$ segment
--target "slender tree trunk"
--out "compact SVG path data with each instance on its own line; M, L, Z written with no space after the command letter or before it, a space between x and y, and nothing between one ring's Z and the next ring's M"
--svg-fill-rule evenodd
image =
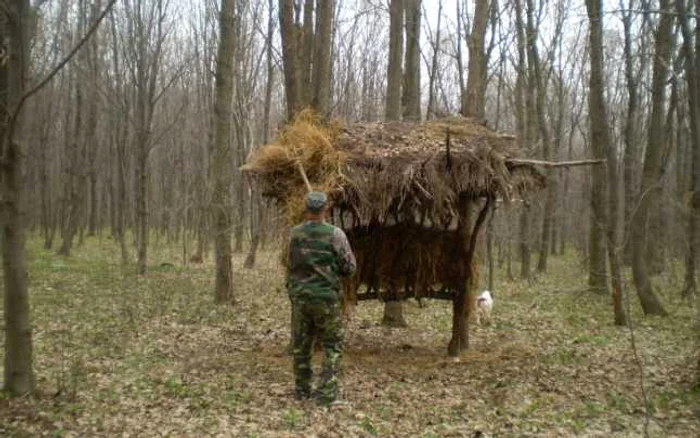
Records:
M473 27L467 41L469 56L467 83L466 94L462 96L462 101L461 114L467 117L472 117L481 120L485 120L485 103L487 74L486 70L488 61L485 51L485 38L488 25L489 15L490 9L489 0L476 0Z
M302 36L296 40L302 43L299 54L295 56L300 56L300 70L302 89L302 106L310 106L314 98L313 73L315 63L314 54L314 48L315 40L314 35L315 31L314 26L314 0L304 0L303 15L303 24L301 28Z
M400 120L401 116L401 95L403 46L403 19L404 13L403 0L390 0L390 28L389 55L387 75L387 90L385 114L386 121L393 121Z
M82 88L76 81L73 85L75 88L75 117L73 121L73 133L66 145L68 149L67 153L68 159L67 167L66 184L67 214L65 219L61 245L57 253L64 256L70 256L73 244L73 240L78 230L82 195L80 180L80 175L83 171L81 164L82 153L80 153L81 145L81 136L83 104L83 95Z
M436 117L437 104L436 94L437 92L436 81L438 73L438 62L441 44L441 28L443 4L442 0L439 0L438 11L437 24L435 38L433 42L433 51L429 79L429 90L428 103L426 117L429 120Z
M592 154L596 158L605 158L606 146L609 142L607 123L605 119L604 80L602 69L603 62L602 41L602 16L600 0L587 0L586 4L590 23L589 35L591 71L589 82L590 93L589 100L589 106ZM605 168L599 166L592 169L591 182L591 215L589 273L589 285L594 292L602 294L608 293L608 286L605 236L608 214L607 215L608 204Z
M494 207L491 212L488 222L487 229L487 249L488 271L488 291L494 291L494 285L495 269L496 269L494 257L493 244L495 230L494 223L496 208Z
M299 39L297 35L298 31L295 26L294 13L294 0L279 0L280 29L282 42L283 64L287 109L287 118L291 119L303 103L302 86L302 80L298 55L299 47Z
M136 189L136 227L137 249L137 271L140 276L146 274L149 241L148 200L148 168L149 134L145 125L151 125L147 121L139 127L137 134L137 145L136 176L137 180Z
M688 247L685 259L685 280L683 296L690 299L694 298L697 293L696 268L697 264L697 256L700 251L700 231L698 227L698 218L700 218L700 85L698 81L698 73L700 66L700 27L700 20L696 19L695 37L688 21L689 9L686 5L684 0L676 0L676 8L681 26L683 37L683 52L685 56L685 67L688 92L688 98L690 125L691 151L691 179L690 183L691 201L691 209L688 219ZM700 2L694 1L696 14L700 12Z
M525 204L522 209L520 216L520 258L521 262L520 279L525 280L530 278L531 268L530 230L530 205Z
M636 214L632 217L631 230L632 254L632 266L633 276L638 295L645 314L666 315L666 311L654 292L649 276L649 268L645 249L649 240L647 224L650 216L651 210L657 206L662 174L662 150L664 138L664 133L666 82L668 74L668 67L673 47L672 38L675 16L664 12L660 17L655 39L655 51L653 66L651 114L648 129L648 136L642 175L641 193ZM671 4L670 0L660 0L660 10L668 12Z
M85 147L87 162L87 181L89 189L89 199L88 236L95 236L98 225L98 205L97 174L96 162L98 147L100 141L97 130L98 118L98 111L100 99L98 90L99 84L100 60L98 52L100 48L98 34L92 36L89 46L84 49L86 62L88 69L88 97L86 125ZM90 23L95 23L101 10L101 0L97 0L90 5Z
M457 231L459 242L459 260L463 262L462 273L459 280L459 284L453 299L453 313L452 336L448 346L448 354L452 357L458 357L460 353L469 348L469 338L468 325L470 313L470 299L474 286L473 270L474 256L479 234L493 204L493 200L488 198L481 209L473 227L470 223L470 212L473 202L464 196L459 199L458 213L459 217Z
M2 243L4 289L5 350L4 363L4 389L14 396L26 395L34 390L33 351L25 249L25 200L24 161L26 152L19 141L14 138L13 132L20 132L21 114L14 120L12 119L22 97L29 65L30 29L30 5L28 0L13 0L5 3L5 17L0 22L0 36L6 45L7 53L6 64L0 68L0 143L3 162L0 175L4 213Z
M274 64L272 48L272 41L275 24L273 12L274 0L268 0L269 15L268 20L266 53L267 73L265 90L264 113L262 132L262 143L267 144L269 140L270 124L270 116L272 104L272 92L274 84ZM250 249L248 254L244 263L244 267L249 269L253 268L255 264L257 251L260 244L262 229L263 231L263 198L254 187L251 194L251 227L253 235ZM257 204L257 208L253 207Z
M335 5L335 0L319 0L317 3L317 33L314 44L313 95L314 93L313 106L319 114L326 118L330 116L331 78L331 64L333 21Z
M621 212L619 202L619 180L617 170L617 155L611 140L607 116L607 108L604 94L605 86L603 71L603 48L602 33L603 27L602 0L588 0L587 5L589 20L590 71L589 86L589 107L591 140L594 157L599 158L607 157L608 194L607 205L605 205L605 192L593 193L591 197L600 196L603 207L601 214L597 215L597 220L600 228L607 230L607 250L609 255L612 278L614 318L616 325L627 325L627 316L622 303L622 278L620 270L619 226L617 221ZM601 185L605 184L605 176L604 169L595 169L594 178L602 178ZM599 285L607 290L607 278Z
M551 135L545 115L546 97L546 91L547 85L542 74L537 46L537 29L534 18L535 11L532 0L527 0L527 10L526 14L527 20L526 28L529 75L534 83L536 98L534 105L533 124L536 124L542 144L542 153L544 160L551 160ZM538 272L546 272L553 223L554 195L556 188L552 170L546 170L547 181L546 198L542 226L542 235L540 243L538 264L537 268Z
M420 78L420 48L421 0L403 0L405 5L405 22L406 36L405 59L403 90L403 112L404 120L411 121L421 121Z
M629 12L623 12L622 18L624 39L625 76L628 96L627 111L624 127L624 140L625 144L624 161L624 223L630 223L633 213L636 208L638 196L638 170L641 166L639 160L640 141L637 128L639 115L638 68L633 57L632 48L634 43L632 32L632 11L635 7L634 0L629 0ZM625 246L624 259L627 262L631 261L631 243Z
M403 38L404 28L404 2L413 0L390 0L390 29L389 56L387 76L387 89L385 113L385 120L390 121L396 121L401 120L402 93L403 67L402 69L404 50ZM400 326L402 327L407 325L403 316L403 303L400 301L386 301L384 308L384 313L382 324L389 326ZM408 90L403 90L405 94Z
M215 143L212 160L212 174L214 179L212 199L212 210L214 222L216 275L215 296L215 303L231 303L233 299L233 282L231 240L231 219L230 215L231 201L232 170L231 165L233 157L231 142L231 123L232 115L231 108L233 96L233 55L235 44L234 22L235 0L222 0L220 15L220 42L217 56L215 110L216 122Z

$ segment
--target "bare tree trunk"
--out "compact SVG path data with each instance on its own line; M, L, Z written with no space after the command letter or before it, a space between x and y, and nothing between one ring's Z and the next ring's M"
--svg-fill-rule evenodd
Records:
M272 49L272 41L275 23L273 12L274 0L268 0L269 15L268 17L267 40L266 51L267 73L265 89L264 114L262 132L262 143L267 144L269 140L270 124L270 115L272 104L272 91L274 84L274 63ZM252 240L249 252L244 263L244 267L249 269L253 268L255 264L257 251L260 243L263 226L263 212L262 197L254 187L251 194L251 218ZM257 208L253 207L257 204Z
M398 328L407 326L403 313L403 305L402 301L386 301L384 307L384 312L382 321L382 325L388 327L393 327Z
M489 0L476 0L473 27L467 40L469 56L467 83L466 95L462 95L462 101L461 114L467 117L473 117L480 120L484 120L485 116L485 103L487 72L486 72L488 60L485 51L485 37L488 26L489 14L490 11Z
M387 75L387 89L385 115L386 121L393 121L400 120L401 116L401 95L403 46L403 19L404 13L403 0L390 0L390 28L389 57Z
M404 0L405 6L405 22L406 36L405 59L403 90L403 112L404 120L411 121L421 121L420 78L420 48L421 0Z
M641 304L645 314L668 315L654 292L649 276L649 268L645 250L649 238L647 226L651 211L658 203L662 172L662 152L664 137L664 133L666 82L673 45L672 36L675 17L667 12L661 15L656 33L654 62L653 66L651 114L648 129L648 138L642 175L641 193L636 214L632 217L631 230L632 254L632 268L634 281ZM660 10L668 12L671 4L671 0L660 0Z
M604 79L602 73L602 26L598 25L602 18L599 0L587 0L586 4L591 25L589 35L591 49L590 54L592 71L589 80L590 93L589 102L589 108L592 138L590 142L594 158L604 158L606 151L605 147L608 134L606 130L605 112L600 110L604 102ZM605 236L608 204L606 188L606 174L604 168L598 167L592 169L591 182L591 220L589 240L590 249L589 262L589 285L592 291L601 294L608 294L608 287Z
M2 246L4 287L5 353L4 362L4 389L14 396L24 395L34 391L33 350L25 249L25 232L26 220L24 208L25 193L24 168L25 151L12 134L20 129L21 113L13 120L23 94L29 64L30 30L30 5L28 0L13 0L5 3L5 17L0 19L0 35L7 51L6 63L0 70L0 143L3 162L1 176L4 219L3 224Z
M589 18L590 61L591 69L589 81L589 105L591 140L594 158L600 158L607 157L608 185L608 203L603 205L602 214L597 216L600 227L607 230L607 248L609 256L612 276L614 316L615 325L627 325L627 316L622 303L622 279L620 265L620 245L618 219L621 212L619 202L619 180L617 170L617 155L611 140L607 116L607 108L604 95L605 85L603 71L603 48L602 33L603 27L602 0L587 0L587 6ZM605 172L600 169L596 169L593 177L602 179L600 184L604 186L605 182ZM595 196L605 197L605 192L591 194ZM607 290L607 279L600 284ZM609 216L605 213L605 208L609 208ZM604 197L600 203L605 202Z
M96 159L100 140L97 134L98 112L100 97L98 93L100 66L98 35L93 35L88 47L84 49L86 62L88 69L88 97L85 142L87 181L89 189L89 201L88 236L95 236L98 225L98 200ZM95 0L90 6L90 23L94 23L97 19L101 9L101 0Z
M695 37L688 22L689 9L686 5L684 0L676 0L676 7L683 35L683 52L685 56L685 66L688 96L691 142L691 173L690 190L692 194L691 203L691 211L688 218L688 247L685 259L685 280L683 296L692 300L697 293L696 270L697 256L700 251L700 231L698 227L698 218L700 218L700 83L698 83L698 70L700 66L700 20L696 20ZM694 2L696 14L700 12L700 2Z
M640 166L639 160L640 140L637 129L639 108L638 69L633 58L632 49L634 43L632 33L632 21L634 5L634 0L629 0L629 12L623 12L622 18L624 37L625 79L626 79L628 100L627 105L627 112L624 127L624 140L625 144L624 161L624 223L630 223L634 211L636 207L638 196L638 170ZM624 260L628 263L631 259L631 244L627 244L625 248Z
M433 43L433 51L429 79L429 92L426 119L430 120L436 116L437 104L436 94L437 92L436 81L438 73L438 57L441 45L441 28L443 4L442 0L439 0L436 34Z
M314 46L315 40L314 35L315 31L314 24L314 0L305 0L303 10L303 26L301 27L302 37L296 40L302 43L299 51L300 61L300 70L302 89L302 101L301 106L307 106L311 104L314 98L313 91L313 73L315 61L314 56ZM297 25L297 29L301 28Z
M526 203L523 207L520 216L520 259L521 261L520 278L525 280L530 278L531 268L531 256L529 228L530 228L530 206Z
M460 353L469 348L469 340L468 323L471 309L470 303L474 285L473 271L474 255L479 234L493 204L493 200L489 197L485 202L472 228L470 222L470 210L474 202L463 196L459 200L458 216L459 215L457 232L459 240L459 260L463 263L462 272L460 276L458 288L453 299L453 313L452 336L448 346L448 354L452 357L458 357Z
M295 26L294 13L294 0L279 0L280 27L282 42L283 63L287 108L287 118L290 120L301 106L303 101L302 88L302 79L300 69L299 60L297 54L300 49L297 35L298 31Z
M331 107L330 103L331 87L331 63L333 20L335 5L335 0L317 0L317 32L314 42L314 50L313 89L314 92L313 105L317 112L324 117L329 117Z
M146 108L144 102L140 102L136 105L140 108L137 112L137 119L141 120L142 124L138 127L136 137L137 154L136 163L136 228L137 250L137 270L138 274L142 275L146 274L149 239L148 202L148 153L150 147L149 134L150 128L148 127L151 123L144 120ZM144 96L139 100L143 101Z
M404 0L390 0L390 28L389 57L387 75L387 88L385 114L386 121L396 121L401 120L402 92L403 69L402 67L404 51L403 39L404 27ZM402 327L407 325L403 316L403 303L400 301L386 301L384 307L384 313L382 324L389 326L400 326ZM407 90L403 90L405 94Z
M536 94L535 111L533 123L536 123L542 143L542 153L544 160L551 160L551 136L545 114L547 84L542 74L537 46L537 29L534 18L535 11L532 0L527 0L527 10L526 14L527 20L526 28L529 75L533 82ZM554 195L556 188L552 169L546 171L548 185L542 225L542 236L539 249L538 272L546 272L552 230L554 203Z
M494 226L494 222L496 210L495 206L491 212L488 222L487 229L487 249L488 271L488 291L494 291L495 264L493 246L494 234L496 231Z
M517 129L523 148L532 148L535 138L533 127L533 112L534 103L532 98L531 83L527 68L527 45L521 0L514 0L517 46L518 54L518 68L515 88L516 114ZM530 206L526 200L523 204L519 218L519 251L521 264L520 279L528 279L531 273L530 224Z
M64 256L70 256L73 244L73 240L78 230L82 195L80 174L84 171L81 165L82 154L80 153L81 143L82 114L83 110L83 95L82 88L76 79L72 86L75 90L75 115L72 135L66 144L68 160L66 174L66 191L65 195L67 202L67 214L65 219L61 245L57 253Z
M231 303L233 299L233 282L231 240L231 219L230 215L233 153L231 143L231 129L233 90L233 55L235 43L234 22L235 0L222 0L220 15L220 41L217 57L216 80L215 112L216 118L216 137L211 166L214 180L212 198L212 211L214 222L216 275L215 296L215 303Z

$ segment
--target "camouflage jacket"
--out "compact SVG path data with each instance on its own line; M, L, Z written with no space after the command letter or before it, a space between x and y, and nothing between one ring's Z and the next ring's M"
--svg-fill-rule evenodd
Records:
M289 252L288 290L292 298L306 298L337 299L341 286L341 277L351 276L356 271L356 261L346 235L341 229L329 224L322 222L307 221L291 229Z

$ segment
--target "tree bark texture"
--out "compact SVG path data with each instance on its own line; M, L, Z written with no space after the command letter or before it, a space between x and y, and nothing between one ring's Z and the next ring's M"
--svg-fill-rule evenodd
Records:
M624 223L629 223L635 210L638 197L639 174L640 162L639 156L640 146L640 139L638 134L639 114L639 104L638 71L633 57L632 50L634 42L632 32L632 11L623 13L622 19L624 39L625 79L628 98L626 119L624 125L624 142L625 146L624 155ZM631 244L626 244L624 259L628 263L631 259ZM634 8L634 0L630 0L629 5L630 10Z
M607 250L611 268L612 280L614 320L616 325L627 325L627 316L622 303L622 280L620 264L620 246L618 219L621 212L619 202L619 181L617 169L617 155L610 137L610 129L608 125L607 108L604 94L605 88L605 81L603 73L603 50L602 31L603 27L602 0L589 0L587 4L589 19L590 67L589 90L589 111L591 139L593 154L595 158L602 158L607 156L607 181L609 189L607 195L607 205L603 202L603 215L597 215L596 219L599 226L607 231ZM606 184L604 169L595 169L594 178L602 178L601 185ZM608 289L607 278L602 278L599 286ZM604 197L607 193L603 192L591 195Z
M405 8L405 34L406 38L405 45L405 62L403 88L403 112L404 120L409 121L421 121L420 77L420 41L421 19L421 0L404 0Z
M312 104L315 109L322 117L327 118L330 116L331 103L330 104L331 90L331 72L332 66L331 62L332 44L333 22L335 4L335 0L319 0L317 3L317 33L314 42L313 90L314 96Z
M287 118L289 121L303 104L302 85L302 80L298 55L299 48L299 39L297 35L299 31L296 27L294 16L294 0L279 0L280 29L282 42L283 68L285 81L285 87L287 110Z
M384 305L384 310L382 322L383 326L396 328L407 327L403 312L403 303L400 301L387 301Z
M649 240L648 229L648 223L652 209L658 207L658 200L661 187L662 167L662 153L664 138L665 107L666 101L666 84L673 45L672 41L675 16L665 13L660 15L658 27L655 34L655 47L653 61L653 65L651 113L648 128L647 144L642 172L641 191L637 210L631 221L632 267L634 281L638 296L645 314L666 315L667 313L653 290L650 277L646 249ZM669 12L671 0L660 0L660 10Z
M460 353L469 348L469 339L468 324L471 308L470 304L473 291L473 265L478 237L484 223L488 216L493 204L492 198L487 198L472 228L470 218L470 210L474 202L462 194L459 201L458 212L458 226L457 231L459 238L457 253L461 262L461 270L459 283L453 299L453 313L452 336L448 346L448 355L452 357L458 357Z
M231 236L231 227L232 221L230 211L232 204L231 197L233 152L231 143L232 139L232 113L231 106L233 98L233 56L235 41L234 24L235 0L222 0L220 15L220 42L217 56L215 110L216 123L215 142L211 165L213 178L212 211L214 226L214 237L216 270L215 303L229 303L233 301L233 284Z
M608 136L606 114L604 110L604 90L602 37L602 6L600 0L587 0L586 5L591 25L589 29L589 39L591 72L589 78L589 107L591 136L590 143L594 158L605 158ZM608 208L606 186L606 170L601 166L596 166L591 172L591 218L589 272L589 285L594 292L604 294L608 293L607 261L605 236L607 221L607 212Z
M700 87L698 75L700 67L700 20L696 20L695 36L689 23L688 16L690 9L684 0L676 0L676 10L678 14L683 36L683 52L685 56L685 73L688 90L688 99L690 123L691 151L691 174L690 189L691 197L690 204L691 210L688 216L688 247L685 259L685 280L683 296L690 299L694 298L697 293L697 286L696 275L697 259L700 249L700 233L698 227L698 220L700 216ZM696 13L700 12L700 2L695 1L695 8Z
M466 91L466 95L462 96L462 103L461 114L467 117L471 117L481 120L485 120L485 104L487 73L487 64L488 60L485 51L485 37L488 26L490 7L489 0L476 0L472 29L467 40L469 59Z
M387 89L385 113L385 119L388 121L396 121L401 119L401 97L402 77L403 41L403 21L404 13L403 0L390 0L390 26L389 55L387 75Z
M13 137L13 132L18 132L21 121L21 113L13 120L24 92L29 62L30 38L30 5L28 0L5 1L5 16L0 19L0 36L6 45L7 55L6 63L0 67L0 143L3 162L1 174L3 206L3 236L2 244L4 287L5 348L4 367L4 389L14 396L29 394L34 390L33 351L25 249L25 232L26 220L24 209L25 194L24 167L25 152L20 142Z

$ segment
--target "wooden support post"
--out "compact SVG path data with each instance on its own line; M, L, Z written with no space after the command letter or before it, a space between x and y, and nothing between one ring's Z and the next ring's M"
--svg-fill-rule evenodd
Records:
M493 203L493 197L488 197L478 216L473 228L469 234L469 200L461 197L459 203L459 217L458 232L462 246L459 252L459 262L462 266L462 272L458 287L454 297L453 306L453 316L452 337L448 346L448 354L452 357L458 357L460 353L468 348L469 344L468 322L469 312L469 301L471 289L472 271L472 266L478 235Z

